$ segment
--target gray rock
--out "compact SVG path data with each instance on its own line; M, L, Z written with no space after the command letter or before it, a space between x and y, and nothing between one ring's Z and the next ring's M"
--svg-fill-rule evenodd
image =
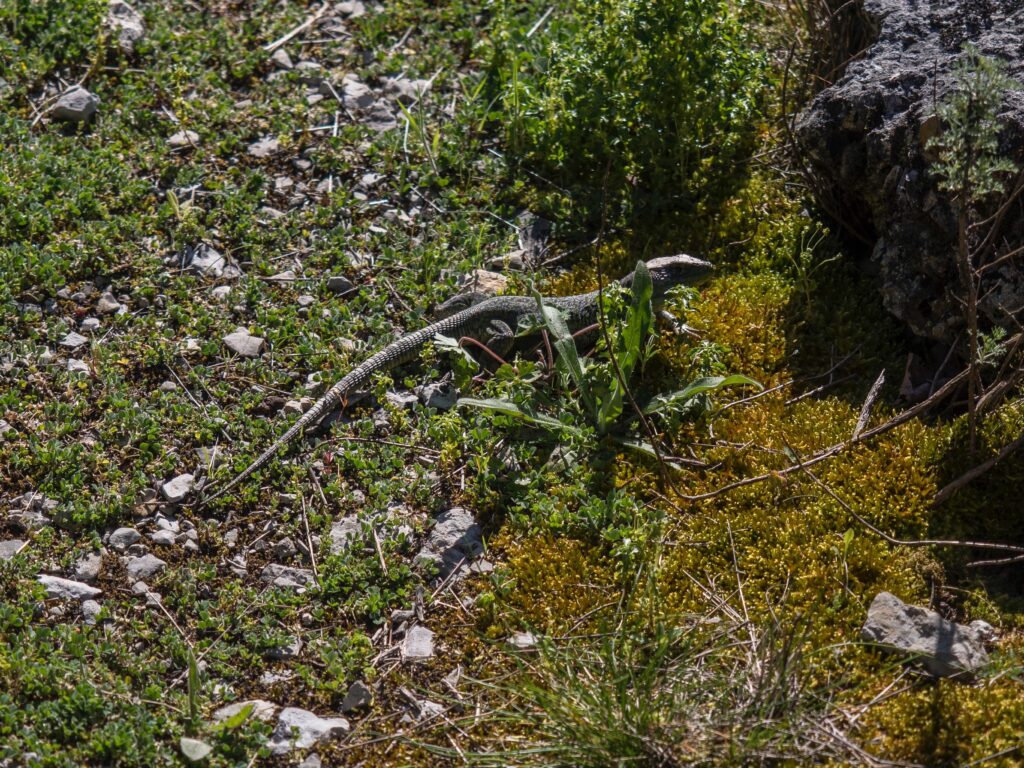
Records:
M92 333L100 329L101 323L99 319L94 317L87 317L82 320L79 326L81 330L88 333Z
M176 535L173 531L167 530L159 530L148 535L152 543L161 546L174 546L176 539Z
M295 64L294 69L302 73L301 81L307 85L314 86L319 86L323 78L323 66L318 62L310 60L301 60Z
M258 699L244 701L236 702L222 707L214 711L212 717L213 721L219 723L234 717L244 708L251 706L249 718L255 719L265 722L273 721L279 706L269 701Z
M112 293L108 291L103 293L98 300L96 306L96 310L98 314L103 315L113 314L119 312L122 308L122 304L114 297Z
M76 562L73 572L76 579L88 583L92 583L96 581L101 573L102 565L102 557L100 553L87 553Z
M934 109L955 87L953 68L962 56L963 44L973 42L983 54L1002 60L1013 79L1024 82L1024 62L1019 45L1024 36L1024 15L1017 0L949 0L939 3L921 3L916 0L864 0L853 8L848 38L859 48L861 40L873 41L862 56L854 56L832 86L819 93L796 123L796 137L812 170L823 206L872 246L872 273L878 273L884 306L918 336L951 344L961 333L964 325L955 255L957 235L956 208L949 192L938 189L938 178L932 171L933 151L925 147L929 138L942 130ZM1024 304L1024 271L1010 262L987 273L982 280L980 311L993 323L1007 325L1006 307L1015 310ZM1024 157L1024 91L1015 88L1005 95L1001 112L1000 155L1020 162ZM1007 221L1000 234L1007 252L1024 244L1024 218ZM838 63L857 51L835 51Z
M250 145L248 148L248 154L255 158L262 159L268 158L278 153L280 149L280 143L275 137L264 137Z
M275 66L281 69L292 69L294 65L291 58L286 49L282 47L277 49L270 57Z
M123 553L133 544L142 539L140 532L133 528L123 527L117 529L110 534L107 542L111 549L118 553Z
M457 569L483 554L484 548L482 537L482 530L473 517L472 513L461 507L455 507L446 511L439 516L426 542L416 558L420 562L433 562L437 564L440 578L446 578Z
M194 147L198 145L200 137L197 133L191 130L181 130L171 135L167 140L167 144L171 147L177 149Z
M364 112L363 123L372 130L378 133L382 133L392 130L397 127L398 123L394 113L388 105L382 101L378 101L374 105Z
M177 503L184 499L193 488L195 480L194 475L188 473L184 473L164 483L161 487L161 493L168 502Z
M349 688L340 706L341 712L346 714L356 710L362 709L370 706L373 700L373 695L372 691L364 682L357 680Z
M981 633L975 628L943 619L938 613L925 608L906 604L890 593L882 592L875 597L869 608L867 618L861 632L861 640L918 657L933 675L944 677L970 677L988 661Z
M69 349L73 350L87 343L88 343L88 338L82 335L72 331L67 334L60 340L59 344Z
M404 77L386 78L384 88L386 94L407 105L419 100L429 91L432 85L432 81L428 79L409 79Z
M160 384L159 391L166 393L177 391L179 385L175 382L170 380L166 380Z
M446 380L438 382L433 382L417 388L417 392L420 402L429 407L444 412L454 407L459 397L459 390Z
M126 570L130 578L137 580L151 578L166 569L167 563L161 559L151 554L146 555L129 559L126 565Z
M509 645L519 650L527 650L533 648L537 645L537 639L531 632L516 632L508 640Z
M357 515L349 515L339 521L332 523L330 533L331 543L330 547L332 554L337 554L348 550L351 545L358 537L362 528L362 524Z
M298 766L298 768L321 768L322 764L321 759L317 753L310 753Z
M286 661L295 658L299 656L304 646L304 642L301 638L296 636L291 638L283 645L275 647L269 650L267 657L273 660L282 661Z
M5 560L10 560L21 551L26 544L25 541L17 539L0 541L0 561Z
M213 747L205 742L192 738L184 736L180 738L180 749L185 758L192 762L200 762L205 760L213 751Z
M246 328L238 328L236 331L223 337L223 341L230 350L243 357L254 358L259 357L266 341L261 337L252 336Z
M268 746L272 754L277 755L287 754L294 749L306 749L318 743L343 736L349 732L349 723L343 718L321 718L309 711L293 707L287 707L282 710Z
M54 119L77 123L87 121L95 115L100 102L99 98L84 88L77 86L73 86L64 92L57 101L52 111Z
M376 100L376 96L370 88L357 77L354 75L346 75L342 82L341 93L346 107L353 107L359 109L366 109L372 106Z
M332 293L336 295L344 294L354 289L354 284L344 276L329 276L326 285L327 289Z
M424 660L434 657L434 633L424 626L418 625L413 627L407 632L402 644L402 657L407 660Z
M290 537L285 537L273 545L272 550L274 557L280 560L288 560L294 557L297 551L294 541Z
M80 606L81 615L85 624L90 625L95 625L98 620L98 616L103 607L94 600L84 600Z
M307 588L315 585L315 577L312 571L307 569L292 567L272 563L265 566L261 574L261 579L265 582L280 587L298 590Z
M233 259L220 253L211 246L205 243L201 243L194 247L186 248L182 255L181 261L184 268L193 273L204 277L233 279L241 276L242 270Z
M133 53L136 45L145 35L145 28L142 16L124 0L110 0L108 8L106 23L117 35L118 44L122 51L129 54Z
M84 374L88 375L91 371L89 365L85 361L75 358L69 358L66 365L67 369L70 373Z
M41 574L37 579L46 588L47 597L72 600L82 600L96 597L102 594L102 590L83 583L51 575Z

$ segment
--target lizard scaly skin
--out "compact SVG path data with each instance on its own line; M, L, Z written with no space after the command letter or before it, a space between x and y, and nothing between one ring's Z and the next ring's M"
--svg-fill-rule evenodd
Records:
M371 356L336 383L279 438L242 472L204 501L210 501L226 493L267 464L280 449L288 444L303 430L340 404L349 393L368 382L376 372L387 371L416 359L425 345L439 334L456 338L470 337L491 347L499 354L507 353L521 319L531 320L540 325L537 302L533 297L513 296L498 296L481 301L397 340ZM646 263L653 282L653 300L658 304L670 289L678 285L697 285L711 275L712 264L683 254L650 260ZM599 320L598 291L573 296L544 299L545 304L557 308L564 314L569 330L574 333L594 325ZM619 281L627 287L632 279L632 273Z

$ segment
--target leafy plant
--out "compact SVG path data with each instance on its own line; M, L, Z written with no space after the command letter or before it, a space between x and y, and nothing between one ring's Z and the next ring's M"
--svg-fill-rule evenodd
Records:
M631 287L629 304L621 323L610 327L606 363L580 355L571 331L560 311L547 303L535 292L544 330L551 335L553 349L557 354L556 367L564 384L572 387L573 396L566 402L577 407L561 408L562 418L554 418L508 399L460 398L459 405L479 408L519 419L547 431L566 433L584 441L591 432L599 438L608 438L617 445L654 457L658 455L651 444L619 433L626 401L629 397L629 381L637 366L642 364L649 353L651 332L653 328L652 279L643 261L637 263ZM706 395L722 387L744 385L760 386L756 382L742 375L702 377L679 391L652 401L642 409L642 415L660 414L698 404L711 407ZM616 298L612 295L606 305L606 316L614 313Z
M492 54L492 77L499 85L504 112L512 117L504 124L509 151L557 182L590 213L619 206L625 214L692 207L701 201L717 200L735 183L735 164L749 146L763 80L765 58L754 49L742 19L745 5L715 0L599 0L595 2L569 2L559 5L541 36L535 23L528 32L500 37Z

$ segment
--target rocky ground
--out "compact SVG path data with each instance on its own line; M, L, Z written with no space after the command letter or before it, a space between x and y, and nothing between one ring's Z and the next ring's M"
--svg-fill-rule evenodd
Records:
M1015 538L1022 524L1006 513L1021 467L1012 461L938 511L934 491L964 467L962 422L911 423L820 466L814 479L793 471L795 455L812 455L902 407L892 378L873 414L861 408L879 369L903 364L903 340L874 291L789 187L779 163L745 165L727 202L654 227L611 226L596 247L554 180L512 157L508 129L518 118L497 50L511 38L525 52L566 9L531 2L500 9L484 3L185 3L49 0L0 11L0 305L0 765L201 765L666 764L876 763L875 759L934 765L1015 756L1024 717L1019 682L1019 588L966 571L961 555L894 544L860 525L850 506L896 538ZM673 391L700 377L745 373L767 389L723 392L656 421L667 457L685 470L667 477L650 460L612 450L581 417L580 397L530 361L479 378L459 352L439 344L415 364L381 377L265 471L208 507L197 500L247 465L334 381L383 344L428 322L434 307L460 290L572 292L595 285L594 262L619 271L641 258L684 250L711 257L720 274L702 293L674 301L693 333L661 333L636 389L640 397ZM500 415L454 407L458 392L509 398L578 429L571 441ZM983 449L992 455L1019 418L1013 410L988 425ZM779 138L763 116L757 155L777 159ZM880 644L926 658L905 668L874 648ZM761 16L765 57L781 48ZM761 476L765 480L719 494L732 481Z

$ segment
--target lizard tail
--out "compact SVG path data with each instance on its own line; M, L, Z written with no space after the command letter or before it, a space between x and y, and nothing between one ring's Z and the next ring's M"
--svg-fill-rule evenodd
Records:
M307 411L279 438L245 469L227 484L205 499L204 503L212 501L231 490L269 462L277 452L310 424L317 420L324 414L340 402L345 392L349 388L347 382L343 381L335 385Z

